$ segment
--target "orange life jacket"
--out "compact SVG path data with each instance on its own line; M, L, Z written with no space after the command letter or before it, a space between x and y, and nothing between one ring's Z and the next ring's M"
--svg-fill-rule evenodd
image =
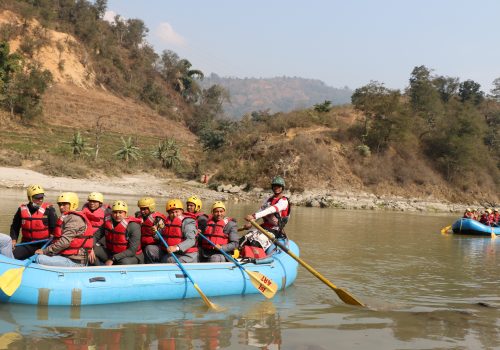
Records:
M94 232L96 231L103 225L106 214L104 206L101 205L100 207L93 211L89 210L88 203L86 203L83 207L81 212L85 215L90 222L93 228L94 228Z
M230 218L225 218L221 220L215 221L214 220L212 215L207 223L204 235L211 241L215 244L224 245L229 243L229 236L223 231L225 227L232 219ZM206 250L210 250L217 249L205 240L202 240L201 247Z
M105 236L106 242L106 247L114 254L122 252L126 250L128 245L128 237L126 237L126 233L129 222L135 222L141 225L141 220L133 217L129 217L124 219L115 226L113 226L113 219L109 216L107 216L104 221ZM138 255L142 253L142 249L140 245L135 255Z
M76 215L80 217L84 220L86 226L85 231L82 235L78 236L71 240L70 245L59 253L59 255L67 256L74 255L78 255L81 248L84 248L88 253L93 247L93 236L95 231L90 222L87 218L86 215L81 212L77 211L71 211L64 214L57 220L55 229L54 230L54 240L56 241L62 237L62 227L65 217L69 215Z
M179 217L175 217L172 221L168 216L165 223L165 227L162 229L161 234L164 239L169 246L173 246L177 245L182 242L185 238L182 232L182 224L184 220L189 218L183 215ZM195 241L195 245L184 252L186 253L190 253L198 251L196 240ZM160 246L162 250L167 251L166 247L162 244Z
M145 220L141 215L139 218L141 221L141 245L143 249L147 245L156 244L154 237L156 234L156 232L153 232L151 228L156 224L157 218L160 218L164 221L168 220L165 215L161 213L157 212L152 212Z
M28 242L50 238L49 237L48 219L45 213L47 208L51 206L51 204L43 202L37 211L31 214L29 208L25 203L20 206L21 222L21 226L22 242Z

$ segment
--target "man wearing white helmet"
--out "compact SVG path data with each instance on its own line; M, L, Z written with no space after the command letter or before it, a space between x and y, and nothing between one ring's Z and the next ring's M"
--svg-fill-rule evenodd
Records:
M94 230L90 222L84 214L77 210L79 201L76 193L72 192L65 192L58 195L57 202L61 215L56 224L53 237L54 238L50 245L43 249L39 249L34 253L38 254L35 261L40 264L45 265L74 267L87 265L89 255L93 247L93 236Z
M35 241L48 239L53 233L56 226L57 216L54 208L50 203L44 202L44 190L40 185L34 184L27 187L27 191L28 203L20 206L14 216L10 230L10 236L12 240L12 244L14 251L14 258L22 260L31 257L35 251L43 246L44 242L36 244L31 244L15 247L19 239L19 235L21 230L22 242L26 243Z

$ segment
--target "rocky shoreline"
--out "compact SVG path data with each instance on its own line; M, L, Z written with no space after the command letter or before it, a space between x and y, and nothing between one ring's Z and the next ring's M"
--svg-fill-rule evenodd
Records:
M185 198L191 195L196 194L206 201L229 200L237 202L244 201L260 201L269 195L269 191L259 188L255 188L249 191L244 190L245 186L225 185L220 185L213 189L197 181L188 181L176 178L161 178L146 174L131 175L118 178L97 177L93 179L77 179L48 176L28 169L0 167L0 188L8 188L23 189L32 183L40 183L48 193L64 191L88 192L97 191L113 197L118 195L131 196L148 196L168 198ZM312 207L364 210L383 210L417 212L453 213L463 211L466 204L452 203L431 198L424 199L395 196L377 196L372 193L348 191L337 191L322 189L317 189L288 195L293 205Z

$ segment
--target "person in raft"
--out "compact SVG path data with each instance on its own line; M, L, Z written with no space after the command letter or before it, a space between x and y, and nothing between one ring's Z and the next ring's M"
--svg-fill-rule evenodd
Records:
M216 245L215 247L202 237L199 241L201 246L201 254L203 261L212 262L223 262L227 261L226 257L218 250L222 250L230 255L232 255L234 251L239 245L239 237L235 220L229 217L226 217L226 208L223 202L217 201L212 204L212 214L208 220L204 234L208 239Z
M284 231L284 228L288 221L290 214L290 204L288 200L284 195L283 192L285 188L285 181L281 176L277 176L272 179L271 184L273 195L264 201L259 211L246 216L245 220L249 221L256 220L263 218L263 222L262 227L273 234L279 239L285 239L286 235ZM251 228L251 224L247 223L244 227L247 229Z
M147 245L156 244L157 242L156 236L156 232L160 219L164 224L166 217L163 213L156 211L156 204L154 199L150 197L144 197L139 199L137 203L139 210L135 215L141 222L141 248L144 250Z
M164 227L159 226L158 231L168 246L168 248L161 240L157 241L156 245L148 245L145 250L146 260L153 263L159 262L176 263L175 259L170 255L174 253L181 263L194 263L199 261L199 256L197 242L197 229L195 221L192 217L188 217L184 215L184 210L183 205L180 199L169 199L166 204L167 218Z
M464 213L463 218L474 219L475 217L475 216L471 209L469 208L467 208Z
M42 247L45 242L36 243L15 247L19 240L19 233L21 232L22 239L21 242L25 243L48 239L53 233L56 225L57 217L54 207L49 203L44 201L45 195L44 190L40 185L33 184L27 187L28 204L21 204L14 216L10 229L10 236L12 240L12 245L14 250L13 254L16 259L23 260L32 256L36 250Z
M102 193L96 192L91 192L87 198L87 203L84 204L82 208L82 212L86 215L89 220L94 228L94 231L96 231L103 225L105 217L111 214L111 210L108 205L103 205L104 201L104 197Z
M127 216L128 206L126 202L122 200L115 200L112 205L112 211L111 216L105 217L103 226L96 232L94 238L95 242L94 251L96 258L96 264L101 265L119 265L140 264L144 263L144 257L141 247L141 220L136 218ZM103 236L105 239L105 247L100 243Z
M61 215L57 221L53 237L51 244L44 248L35 251L36 256L35 262L43 265L73 267L88 265L89 259L89 254L93 247L93 238L94 230L90 222L85 215L81 211L77 211L79 200L77 194L72 192L63 192L58 196L57 201Z
M200 232L204 232L208 220L208 216L201 211L202 207L202 202L200 198L195 195L193 195L186 200L186 210L183 214L188 217L192 217L196 221L197 227L200 231Z

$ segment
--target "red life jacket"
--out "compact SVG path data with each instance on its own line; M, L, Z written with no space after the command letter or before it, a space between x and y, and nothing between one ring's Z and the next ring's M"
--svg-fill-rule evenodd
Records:
M281 197L277 197L273 196L269 198L268 198L267 202L269 206L273 206L281 199L285 199L288 201L288 205L286 209L279 212L278 211L273 214L278 220L278 226L280 226L281 231L288 221L290 213L290 202L287 197L283 196ZM263 221L262 227L266 228L267 229L273 229L275 225L271 222L267 220L264 217L264 223ZM278 210L277 206L275 209Z
M266 257L267 255L262 247L258 247L249 245L244 245L241 250L240 253L240 257L243 258L253 258L258 259Z
M230 218L225 218L216 222L214 220L212 215L207 223L204 235L211 241L215 244L224 245L229 243L229 236L223 231L225 227L232 219ZM201 247L206 250L212 250L216 248L205 240L202 240Z
M475 219L474 218L474 214L471 212L465 212L463 218Z
M168 220L165 215L161 213L157 212L152 212L145 220L141 215L139 218L141 221L141 245L143 249L146 245L155 244L157 243L153 237L157 234L150 229L155 225L157 218L161 218L164 221Z
M90 222L93 228L94 228L94 233L98 229L103 225L106 214L104 206L101 205L100 207L93 211L89 210L88 203L86 203L83 207L81 212L85 215Z
M168 216L165 223L165 227L162 229L161 234L164 239L169 246L173 246L177 245L183 241L185 237L182 232L182 224L184 220L189 218L183 215L179 217L175 217L172 221ZM184 252L186 253L190 253L199 251L195 239L195 245ZM167 251L166 247L162 244L160 246L162 250Z
M49 238L48 220L45 214L47 208L51 206L51 204L43 202L37 211L31 214L27 205L23 203L20 207L21 221L22 219L21 226L22 242L28 242L32 241L45 239Z
M95 230L92 226L86 215L81 212L77 211L71 211L64 214L57 220L55 229L54 230L54 237L55 241L61 238L63 233L62 231L63 219L67 216L72 214L80 217L84 220L86 227L84 234L76 237L71 241L69 246L60 252L59 251L59 255L67 256L74 255L78 255L80 248L84 248L88 253L93 247L93 237Z
M126 237L126 232L129 222L135 222L141 225L141 220L133 217L129 217L124 219L119 223L115 226L113 226L113 219L108 215L104 220L105 237L106 241L106 247L114 254L122 252L126 250L128 245L128 237ZM142 253L142 248L140 245L135 255L138 255Z

